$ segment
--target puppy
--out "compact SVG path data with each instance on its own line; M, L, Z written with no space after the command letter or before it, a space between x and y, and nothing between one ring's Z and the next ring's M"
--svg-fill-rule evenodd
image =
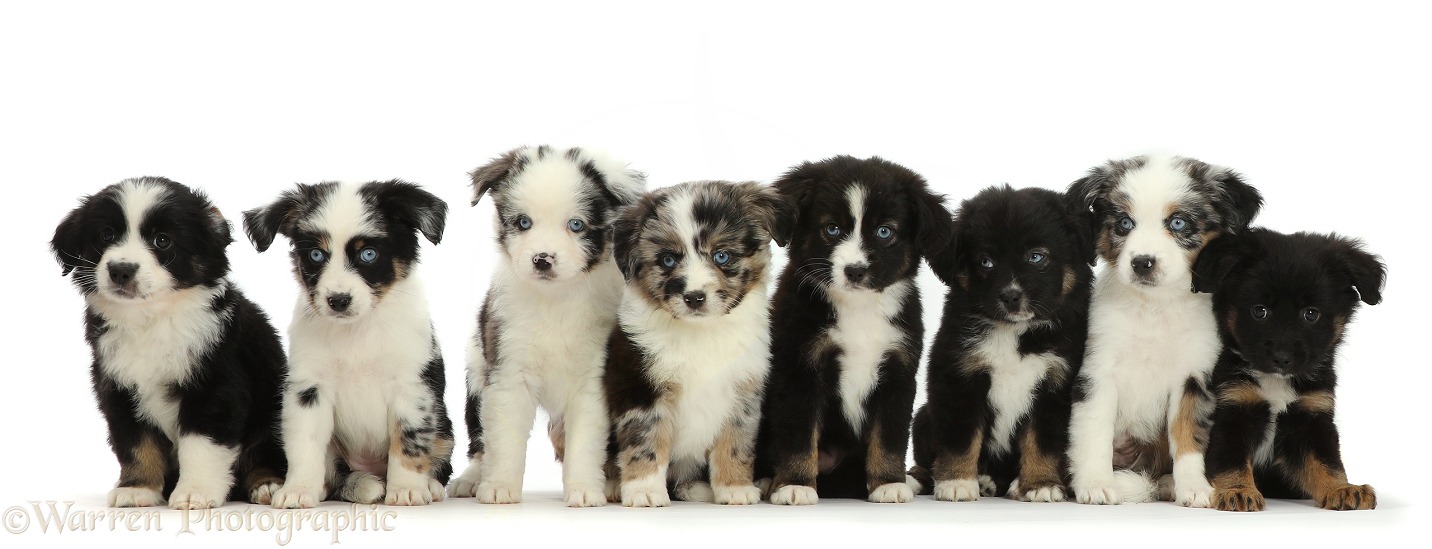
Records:
M110 444L120 463L120 479L106 499L111 507L144 507L168 503L173 509L208 509L234 498L267 505L282 479L285 464L277 435L284 356L278 335L263 312L231 283L225 249L232 241L229 224L204 195L165 178L144 177L122 181L84 199L58 226L50 245L65 275L69 274L86 301L85 333L93 354L91 376L100 411L107 422Z
M1069 455L1072 488L1079 503L1102 504L1147 501L1157 495L1186 506L1207 507L1212 488L1204 476L1204 450L1212 403L1206 387L1220 348L1210 296L1191 292L1193 260L1207 243L1222 235L1242 232L1261 208L1262 196L1231 170L1182 157L1138 157L1097 166L1069 189L1093 210L1098 254L1105 260L1096 279L1091 299L1086 357L1074 388ZM1158 491L1149 477L1158 477L1163 485Z
M623 287L622 275L611 258L610 235L617 208L632 204L645 191L645 176L614 160L578 148L559 149L543 146L514 149L471 173L475 204L490 192L496 207L495 234L502 256L478 318L478 329L468 353L466 421L469 433L469 466L450 488L455 497L477 496L482 503L520 503L527 441L538 404L548 411L550 436L564 467L565 500L572 507L600 506L606 504L604 467L610 426L600 378Z
M868 498L871 502L900 503L911 501L914 492L905 481L905 458L919 361L923 345L921 306L915 279L922 256L945 246L951 237L952 221L941 196L932 193L922 177L906 168L876 157L865 160L839 155L823 161L798 165L776 181L775 187L798 211L787 264L779 279L772 312L772 365L764 406L760 461L763 478L772 478L770 501L781 505L815 504L819 497Z
M1084 358L1094 256L1090 212L1083 204L1083 198L1035 188L1016 190L1006 186L989 188L962 204L956 218L956 243L930 261L935 273L949 285L943 319L932 348L927 375L928 402L915 415L913 433L915 466L910 473L940 501L971 501L1000 493L1025 501L1055 502L1065 500L1065 468L1072 383Z
M1211 292L1223 348L1212 377L1217 400L1206 459L1207 471L1214 489L1213 507L1230 511L1258 511L1264 509L1264 497L1313 499L1320 508L1336 510L1373 509L1377 499L1371 486L1348 484L1340 454L1338 432L1334 423L1335 357L1346 327L1361 303L1379 304L1386 267L1357 241L1333 235L1299 233L1288 235L1257 228L1242 235L1219 238L1201 252L1194 267L1196 291Z
M445 383L442 359L416 270L419 256L418 232L436 245L442 235L447 207L443 201L413 184L395 180L360 184L300 184L268 206L244 212L246 233L259 251L267 250L278 233L289 238L294 272L302 290L289 328L291 365L283 394L282 428L289 468L285 484L272 499L275 508L310 508L329 496L357 503L385 502L391 505L421 505L440 499L451 472L452 428L442 398Z
M651 191L619 216L614 229L614 258L626 280L603 379L611 415L615 424L615 464L620 476L619 493L608 494L630 508L669 506L668 481L673 482L676 499L741 505L758 503L760 492L753 484L753 461L763 390L770 364L770 332L767 287L771 239L782 245L789 241L794 214L775 190L755 184L703 181Z

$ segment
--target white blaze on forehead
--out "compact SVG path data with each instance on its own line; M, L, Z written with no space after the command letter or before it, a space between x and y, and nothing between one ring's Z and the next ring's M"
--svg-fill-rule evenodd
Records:
M328 234L329 240L330 252L337 256L349 240L358 236L372 236L377 237L385 235L373 222L375 214L365 202L360 192L362 184L344 183L323 198L323 202L303 224L311 231Z
M681 243L686 276L686 287L688 291L701 289L707 285L716 283L717 279L711 268L701 257L704 252L695 248L695 241L702 228L695 218L694 213L697 193L692 189L683 189L673 194L666 206L670 214L671 224Z
M847 265L867 262L867 258L863 249L862 234L862 225L867 191L862 185L856 184L847 189L846 197L849 211L854 220L854 225L846 236L845 240L840 243L833 249L831 256L833 272L840 281L844 279L843 268Z
M576 165L561 155L550 155L541 160L533 160L504 191L506 204L534 221L533 230L557 230L566 231L567 221L579 213L582 188L585 177Z
M131 181L121 187L118 201L126 218L127 226L126 238L124 244L141 241L139 234L140 226L148 212L167 198L168 191L163 186L142 181Z

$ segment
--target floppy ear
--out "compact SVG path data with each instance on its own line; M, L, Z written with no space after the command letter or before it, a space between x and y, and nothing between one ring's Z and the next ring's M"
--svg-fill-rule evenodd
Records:
M772 187L763 186L753 182L739 184L746 190L746 201L751 208L751 214L765 229L778 246L784 247L788 245L793 235L798 210L785 196Z
M248 238L259 252L265 252L279 233L290 237L294 228L298 211L302 204L308 185L299 184L296 190L284 191L272 204L243 212L243 225Z
M234 242L231 231L231 225L218 208L211 206L209 210L210 224L212 229L222 245L226 246Z
M1070 185L1066 192L1071 206L1083 210L1092 212L1099 201L1105 197L1113 187L1114 182L1107 166L1102 165L1090 169L1086 176L1077 180Z
M951 237L945 245L925 252L925 259L931 270L943 283L950 287L957 285L959 273L958 264L962 246L961 240L967 229L967 224L957 212L950 222ZM968 205L968 201L964 201L959 208L963 210Z
M641 228L650 213L652 205L650 198L643 198L634 205L621 209L612 224L613 252L613 258L624 277L629 280L636 275L639 270L639 263L634 256L634 251L638 247L641 237Z
M526 162L526 156L522 153L529 147L519 147L502 154L488 163L473 170L469 174L474 192L474 196L471 205L476 206L483 196L497 185L519 171Z
M646 192L646 175L642 172L623 166L609 165L615 163L605 162L606 166L599 166L597 161L583 157L581 149L573 148L568 150L568 158L578 162L581 170L588 179L605 191L606 196L614 208L632 205Z
M51 250L62 269L62 276L68 275L75 269L84 265L81 258L85 239L81 220L91 198L87 197L82 200L80 205L71 211L61 222L57 227L50 243Z
M778 193L783 196L794 212L794 217L792 221L792 231L800 222L800 217L810 208L810 201L816 186L825 176L824 164L816 164L806 161L792 168L772 183L772 187Z
M916 242L923 256L941 250L948 246L954 234L954 222L950 213L944 204L945 196L931 192L926 184L922 182L913 189L913 209L916 225Z
M1382 299L1381 293L1386 280L1386 268L1380 258L1365 251L1361 242L1357 240L1343 238L1333 234L1333 238L1340 244L1335 256L1342 267L1350 276L1361 300L1368 305L1378 305Z
M1095 242L1095 234L1098 221L1085 195L1075 189L1079 182L1076 183L1062 195L1062 207L1066 216L1065 224L1079 251L1079 258L1091 266L1096 265L1098 254Z
M433 244L439 244L443 234L448 206L446 202L415 184L396 179L381 183L381 187L377 194L378 206L390 217L398 219L414 228Z
M1193 280L1192 291L1196 293L1214 293L1221 287L1230 273L1248 257L1248 245L1245 241L1249 236L1225 234L1212 240L1201 250L1192 267Z
M1236 233L1245 230L1260 211L1263 203L1263 198L1257 190L1244 182L1240 175L1227 168L1213 168L1210 178L1219 186L1219 196L1213 205L1225 221L1227 231Z

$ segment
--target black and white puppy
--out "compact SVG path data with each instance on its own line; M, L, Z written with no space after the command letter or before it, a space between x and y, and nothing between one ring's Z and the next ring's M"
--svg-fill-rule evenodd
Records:
M1338 432L1334 422L1335 358L1345 330L1361 302L1374 306L1380 302L1386 267L1359 242L1339 236L1308 233L1284 234L1257 228L1241 235L1220 237L1202 251L1194 267L1196 290L1211 293L1224 349L1212 376L1217 400L1206 459L1207 472L1214 488L1213 507L1225 511L1258 511L1264 509L1264 498L1312 498L1320 508L1336 510L1373 509L1377 499L1371 486L1349 484L1342 462Z
M93 352L91 374L98 405L107 422L110 444L120 463L120 482L107 496L110 507L169 505L176 509L208 509L232 499L268 504L284 473L284 459L277 435L284 357L280 340L265 314L231 283L225 249L232 241L229 224L204 195L165 178L145 177L122 181L84 199L58 226L50 245L65 275L70 275L86 301L86 338Z
M495 234L502 255L478 318L478 329L468 353L466 420L469 434L469 466L450 488L455 497L476 497L483 503L520 503L528 439L538 405L549 413L549 433L564 470L565 501L572 507L603 506L606 502L605 467L610 424L600 380L624 282L611 256L611 228L617 209L633 203L645 190L645 176L614 159L588 150L542 146L513 149L471 173L475 204L490 193L496 208Z
M764 405L760 452L762 478L771 478L770 502L788 505L814 504L821 497L861 498L883 503L903 503L913 499L913 488L906 482L905 461L918 367L923 347L923 325L916 276L921 258L944 247L951 239L952 221L941 196L931 192L923 177L902 166L876 157L867 159L839 156L794 167L775 182L774 187L798 209L797 219L791 241L789 261L779 279L772 312L772 365Z
M956 240L950 248L930 260L933 270L949 287L942 322L930 352L927 387L928 401L915 416L913 429L914 465L912 476L942 501L970 501L1002 493L1016 500L1050 502L1065 500L1066 456L1072 384L1084 358L1094 260L1090 213L1082 198L1035 188L1015 190L1007 186L989 188L962 204L956 216Z
M1202 247L1222 235L1241 233L1261 208L1262 196L1233 171L1185 157L1140 157L1098 165L1069 188L1093 211L1097 249L1104 262L1095 281L1090 308L1087 353L1075 386L1070 431L1071 486L1079 503L1104 504L1148 501L1158 496L1186 506L1208 507L1212 488L1204 474L1204 452L1212 405L1207 384L1221 347L1209 294L1192 293L1192 265Z
M771 239L782 245L788 242L794 212L773 189L755 183L704 181L677 185L650 192L621 214L614 228L614 257L626 280L618 315L618 327L612 331L604 382L610 412L615 424L615 463L620 475L619 493L610 494L629 507L656 507L669 505L668 481L672 483L676 499L738 505L758 503L761 493L753 484L753 469L763 390L770 366L770 328L767 289Z
M396 180L358 184L323 183L298 185L268 206L245 212L245 229L257 249L264 252L279 233L290 239L293 270L301 288L290 327L290 367L283 397L282 427L289 469L284 487L272 498L276 508L309 508L329 496L357 503L385 502L391 505L422 505L443 498L443 486L451 475L452 426L442 399L445 383L442 359L421 284L415 273L419 256L418 232L436 245L442 235L447 207L443 201L413 184Z

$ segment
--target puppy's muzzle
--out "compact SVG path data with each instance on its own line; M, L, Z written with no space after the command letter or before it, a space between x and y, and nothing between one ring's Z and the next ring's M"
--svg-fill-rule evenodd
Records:
M1147 255L1139 255L1132 259L1131 265L1135 281L1143 283L1152 283L1156 280L1157 274L1157 261L1153 256Z
M114 285L118 293L128 296L135 293L137 283L136 279L139 268L138 263L126 262L112 262L107 263L107 269L110 280Z
M550 275L552 270L556 263L556 255L543 252L537 254L532 257L533 268L537 273L545 275Z
M705 291L688 291L683 294L683 301L691 311L700 311L704 309L707 298Z
M867 284L869 279L869 273L870 269L867 263L846 264L843 271L849 285L859 287Z
M346 313L352 302L352 298L351 294L345 293L329 294L326 298L326 302L331 310L335 313L340 314Z

